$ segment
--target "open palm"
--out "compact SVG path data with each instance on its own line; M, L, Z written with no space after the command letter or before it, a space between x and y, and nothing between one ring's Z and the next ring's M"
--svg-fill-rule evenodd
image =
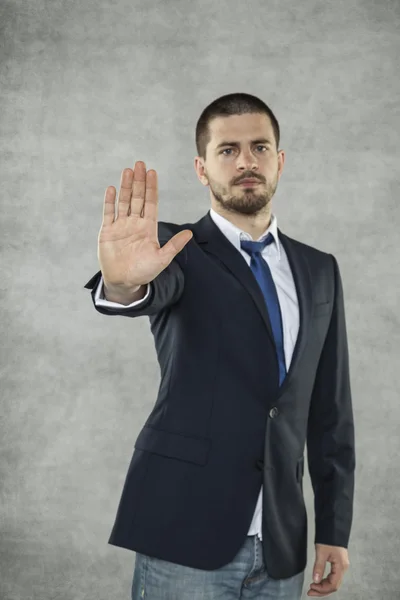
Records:
M146 164L142 161L137 161L133 170L129 168L123 170L118 201L117 215L115 210L116 190L111 185L105 191L103 220L98 239L98 257L105 285L131 288L148 283L157 277L193 237L191 230L184 230L175 235L161 248L158 239L158 193L157 174L155 170L149 170L146 174Z

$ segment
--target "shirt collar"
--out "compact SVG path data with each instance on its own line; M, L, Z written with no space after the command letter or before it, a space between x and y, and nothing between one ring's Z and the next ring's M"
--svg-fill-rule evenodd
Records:
M219 214L212 207L209 212L212 219L222 232L237 249L241 250L240 240L248 240L253 241L251 236L232 223L227 219ZM263 241L270 232L274 239L275 243L271 243L268 247L277 257L279 261L281 257L281 251L279 238L277 228L277 218L275 214L271 214L271 221L269 226L263 234L259 238L257 241Z

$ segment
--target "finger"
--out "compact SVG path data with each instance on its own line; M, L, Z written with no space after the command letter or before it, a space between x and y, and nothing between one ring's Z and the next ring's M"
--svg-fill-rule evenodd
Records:
M310 590L314 591L323 595L332 593L338 589L340 585L341 581L341 577L338 578L336 575L333 577L331 572L329 575L318 584L312 583L310 585Z
M327 587L323 589L321 588L318 590L311 586L310 587L310 592L312 592L312 593L322 597L323 596L330 594L336 591L338 589L334 586L327 586Z
M172 261L175 256L179 253L190 240L193 236L193 233L189 230L183 230L171 238L160 250L160 254L165 260L167 265Z
M143 207L145 198L146 182L146 164L142 161L136 161L134 169L134 175L132 184L131 188L130 211L130 215L133 216L141 217Z
M332 569L328 575L318 585L322 585L323 591L325 591L324 587L328 588L329 587L338 588L344 576L344 572L339 568L332 566Z
M325 589L324 591L320 590L319 591L315 589L310 586L310 590L306 593L310 596L319 597L324 597L336 591L336 589L337 588L333 587L330 589Z
M146 176L145 191L145 198L143 208L142 216L149 220L153 221L155 225L157 225L158 217L158 181L157 174L155 170L152 169L147 172Z
M103 211L103 221L102 225L110 225L114 222L115 216L115 206L116 190L114 186L108 186L105 192Z
M127 168L122 171L118 201L117 217L127 217L130 206L132 190L132 185L134 177L134 173L132 169Z

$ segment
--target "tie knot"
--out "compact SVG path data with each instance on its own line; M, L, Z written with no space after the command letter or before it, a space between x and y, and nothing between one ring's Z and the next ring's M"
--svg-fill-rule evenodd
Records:
M240 243L242 249L250 255L257 253L261 253L266 246L270 244L274 241L273 235L270 232L264 241L255 241L241 240Z

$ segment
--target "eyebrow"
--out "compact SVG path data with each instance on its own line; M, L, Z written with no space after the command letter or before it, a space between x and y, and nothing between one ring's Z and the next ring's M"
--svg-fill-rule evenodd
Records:
M217 145L215 149L217 150L223 146L240 146L239 142L233 141L223 141ZM271 141L265 138L259 138L261 139L253 140L250 142L253 144L257 144L266 143L271 144Z

